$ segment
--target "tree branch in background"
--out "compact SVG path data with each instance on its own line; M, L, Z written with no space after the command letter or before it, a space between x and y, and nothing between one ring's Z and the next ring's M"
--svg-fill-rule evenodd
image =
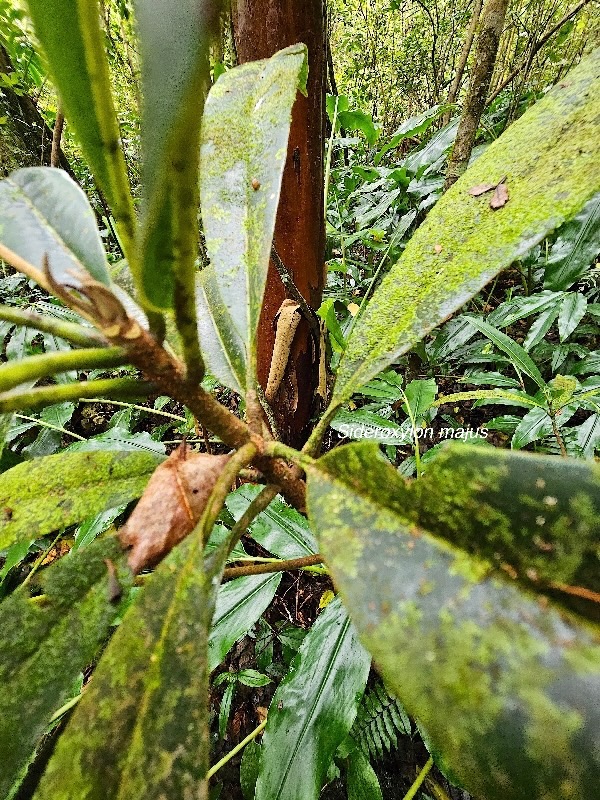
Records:
M573 17L588 4L591 0L581 0L578 4L566 14L545 34L540 39L532 49L531 53L515 68L490 96L487 101L486 105L491 104L500 94L515 78L524 68L530 66L534 57L543 47L548 41L554 35Z
M59 103L57 111L53 132L50 166L56 168L60 168L61 164L61 142L65 119L62 108Z
M477 42L476 56L470 86L465 102L448 170L445 189L450 188L467 168L486 101L493 73L509 0L488 0L484 9L480 31Z
M461 85L464 72L471 50L479 22L483 0L475 0L475 3L455 73L447 98L447 104L455 104ZM444 127L450 120L451 112L449 111L444 114L442 123Z

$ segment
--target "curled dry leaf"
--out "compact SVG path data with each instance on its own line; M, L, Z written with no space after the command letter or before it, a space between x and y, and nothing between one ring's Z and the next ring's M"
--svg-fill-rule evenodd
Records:
M500 183L496 188L493 196L490 202L490 207L494 210L500 209L508 202L509 198L509 193L507 185L504 183Z
M477 197L495 189L497 185L493 183L482 183L484 184L479 184L471 188L468 193L472 196Z
M120 540L124 547L132 547L127 563L135 574L159 561L192 531L199 520L214 486L230 457L196 453L189 450L184 443L154 472L138 504L120 533Z

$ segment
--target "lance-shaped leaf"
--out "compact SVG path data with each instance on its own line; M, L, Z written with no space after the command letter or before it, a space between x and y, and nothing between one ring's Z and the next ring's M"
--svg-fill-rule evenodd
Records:
M197 241L199 139L203 105L209 82L208 41L221 4L212 0L181 0L175 4L167 0L136 0L135 7L142 61L143 112L142 117L143 178L145 205L142 234L141 289L146 300L156 308L165 309L173 306L179 288L178 305L193 298Z
M243 577L226 583L220 588L217 598L215 612L208 642L208 654L209 672L211 672L222 662L232 646L248 632L266 610L273 598L281 580L281 572L268 575Z
M398 492L397 473L385 460L355 445L334 450L309 469L308 505L311 522L319 533L321 550L361 637L390 688L427 731L434 746L471 794L491 800L539 800L550 797L589 800L596 798L600 765L600 638L596 630L491 572L488 563L446 543L414 524L403 511L402 491Z
M215 588L203 570L201 542L194 534L172 552L147 582L141 595L127 613L107 648L94 674L92 681L63 734L35 796L36 800L70 800L75 797L109 800L144 800L148 798L207 798L205 777L208 767L208 676L206 656L207 635L213 613Z
M120 134L112 96L104 35L100 26L100 9L98 0L26 0L38 37L46 54L53 81L58 90L67 119L74 129L86 159L113 212L125 248L132 258L130 245L133 239L135 220L124 157L120 145ZM74 232L79 229L74 223Z
M222 75L212 88L207 99L202 128L201 164L201 206L208 253L215 270L223 304L231 319L227 325L234 326L249 358L255 344L255 335L263 299L282 177L286 158L292 107L298 87L305 92L306 80L306 47L295 45L279 52L270 59L245 64Z
M592 263L600 251L600 194L597 194L586 203L579 213L562 228L556 241L553 245L545 266L544 286L555 291L568 290L585 272Z
M96 513L127 503L141 495L150 477L162 458L149 452L106 452L99 451L56 454L22 463L0 475L0 550L22 539L32 540L82 520Z
M353 331L339 367L332 408L342 403L360 387L413 346L420 339L478 292L489 280L576 213L600 188L600 172L596 167L600 152L600 118L596 112L600 98L600 81L597 76L600 56L599 47L487 149L436 205L407 246L401 258L384 279ZM468 189L485 182L498 182L505 176L511 200L496 212L489 208L489 196L472 197Z
M424 476L410 485L410 492L401 487L405 509L419 526L474 554L481 556L523 580L563 586L567 589L581 587L600 594L600 467L592 462L542 456L464 445L447 445L429 465Z
M114 538L94 543L76 555L66 557L43 573L40 580L43 597L30 597L29 587L20 587L0 605L0 628L2 632L2 645L0 649L0 678L3 698L0 719L0 795L5 797L32 754L52 715L67 701L76 678L94 659L119 611L118 598L111 585L116 579L124 597L131 583L131 575L125 565L120 546ZM107 568L108 559L117 572L111 576Z
M36 268L42 271L44 256L48 261L48 267L55 281L62 284L79 285L78 276L87 275L108 286L110 281L106 258L93 211L82 189L64 171L43 167L19 169L8 178L0 182L0 242Z
M334 753L351 728L369 674L371 659L358 640L357 634L340 601L336 599L328 605L305 638L287 676L279 686L270 706L256 790L256 800L317 800Z

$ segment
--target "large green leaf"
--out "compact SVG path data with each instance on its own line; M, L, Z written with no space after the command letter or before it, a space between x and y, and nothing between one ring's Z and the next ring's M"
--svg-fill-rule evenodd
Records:
M493 573L488 563L435 537L409 519L403 508L405 500L396 471L369 447L353 445L333 450L309 469L307 501L311 522L318 532L322 551L356 627L390 688L427 731L434 746L470 792L487 800L543 800L558 797L568 800L592 800L596 797L600 764L600 639L598 631L522 590L510 580ZM443 486L447 496L455 483Z
M0 683L2 687L2 713L0 717L0 796L7 797L11 786L27 763L52 716L68 699L77 675L92 662L119 610L119 604L110 601L109 576L105 560L110 558L118 571L118 580L125 597L131 582L131 574L122 561L121 546L115 538L94 543L76 556L67 556L43 573L40 580L43 600L30 596L29 587L21 587L0 604L0 628L2 632L2 644L0 648Z
M583 207L579 213L562 228L556 241L553 245L545 266L544 286L555 291L565 290L571 287L585 272L592 263L600 251L600 194L597 194Z
M53 531L80 521L94 514L129 502L142 494L151 474L162 460L161 456L146 452L99 452L65 453L49 456L22 463L0 475L0 513L2 520L0 531L0 550L21 539L37 539Z
M248 63L227 72L214 84L207 100L202 127L201 168L201 203L207 249L218 279L218 287L224 308L231 318L228 325L236 330L249 358L255 345L255 336L263 298L283 172L286 158L292 107L298 86L305 91L306 71L306 47L296 44L276 54L271 59Z
M135 221L126 168L120 144L120 134L110 87L110 81L104 36L100 26L100 10L98 0L26 0L36 32L46 54L52 78L58 90L67 119L74 129L86 159L108 201L119 227L124 246L132 258L130 244L133 238Z
M215 612L208 642L208 654L209 672L213 671L224 659L231 647L249 631L270 604L281 581L281 572L268 575L243 577L229 582L220 588L217 598Z
M271 703L262 745L263 749L256 791L256 800L317 800L334 753L351 728L369 673L371 659L358 640L356 632L340 602L336 599L328 605L304 640L287 676L279 686Z
M402 504L412 519L425 529L474 554L480 555L499 567L508 565L526 581L528 572L535 579L583 587L600 593L600 467L592 462L518 453L497 449L465 445L447 445L429 464L424 477L410 485L409 493L402 487Z
M276 497L263 512L258 515L249 527L249 532L255 541L271 553L283 559L294 559L316 554L318 550L316 541L305 517L285 503L280 497ZM229 495L226 501L227 508L234 518L237 521L260 492L262 487L245 484Z
M538 367L524 348L505 334L483 320L476 317L468 317L469 324L478 329L509 357L513 366L530 377L536 383L539 388L543 389L546 385Z
M204 97L208 89L208 41L220 5L212 0L134 0L142 61L143 114L142 122L143 176L145 204L142 234L141 289L148 302L161 309L179 306L194 295L195 265L197 242L199 138Z
M96 798L104 800L147 800L151 798L207 798L205 777L208 767L208 674L206 658L207 635L214 607L215 585L204 572L200 540L193 534L169 555L147 582L141 595L127 613L105 652L83 697L59 742L35 796L36 800L71 800L75 798Z
M48 257L48 265L52 275L57 282L78 285L77 275L90 275L96 280L106 285L111 284L104 251L93 211L82 189L64 171L43 167L20 169L0 183L0 242L38 269L42 269L44 256Z
M600 81L597 77L600 54L600 47L580 63L565 79L498 138L438 203L407 245L403 255L384 280L354 328L339 368L332 406L339 405L376 374L398 358L481 289L495 274L529 251L531 247L572 216L600 189L600 172L597 168L600 146L600 118L596 112L600 99ZM496 212L489 207L490 194L472 197L468 191L478 184L502 180L505 176L511 200Z

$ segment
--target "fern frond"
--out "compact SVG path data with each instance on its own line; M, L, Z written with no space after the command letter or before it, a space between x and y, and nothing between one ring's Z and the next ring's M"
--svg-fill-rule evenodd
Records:
M350 735L368 757L379 759L397 747L399 735L411 735L412 730L410 721L404 709L398 700L389 694L382 682L377 682L374 687L366 691L360 706Z

